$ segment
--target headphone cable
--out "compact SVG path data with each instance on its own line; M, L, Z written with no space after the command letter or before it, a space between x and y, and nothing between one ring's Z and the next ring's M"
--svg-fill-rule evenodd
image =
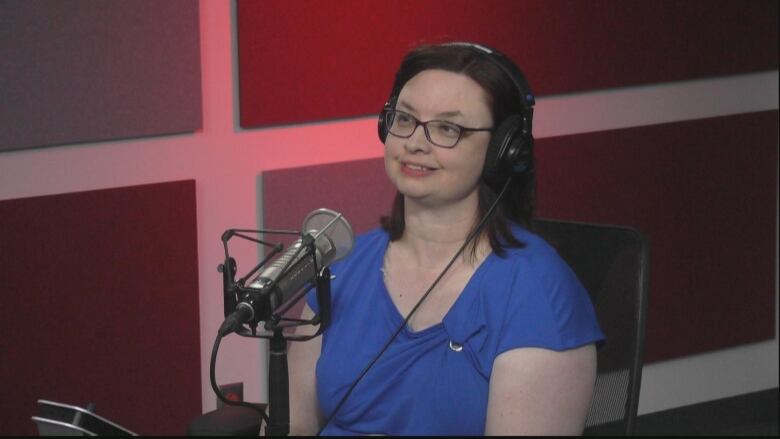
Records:
M470 243L475 239L484 227L487 221L492 215L505 194L514 177L511 173L499 195L475 228L469 235L457 252L423 295L417 303L407 315L403 321L384 345L358 376L348 389L318 432L316 436L320 436L325 428L333 419L338 411L342 407L357 385L385 352L407 324L412 316L448 271L467 246Z

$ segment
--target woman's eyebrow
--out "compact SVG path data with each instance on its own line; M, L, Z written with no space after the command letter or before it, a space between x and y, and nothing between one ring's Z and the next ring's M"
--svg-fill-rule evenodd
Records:
M449 117L464 116L460 110L454 110L450 111L446 111L435 114L437 118L444 117ZM408 110L408 111L416 113L417 111L412 105L407 102L403 101L399 101L397 106Z

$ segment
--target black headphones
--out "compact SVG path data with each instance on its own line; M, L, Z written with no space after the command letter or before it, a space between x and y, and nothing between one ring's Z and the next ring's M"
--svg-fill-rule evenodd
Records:
M489 143L482 175L484 179L497 193L511 175L518 175L532 170L534 165L532 127L534 96L525 78L516 65L499 52L483 45L465 42L444 43L443 46L453 46L464 47L482 55L503 71L512 82L521 97L522 108L520 113L510 115L500 122L493 132ZM388 133L385 123L385 111L394 108L401 88L400 84L396 84L395 88L378 118L378 133L380 140L384 143Z

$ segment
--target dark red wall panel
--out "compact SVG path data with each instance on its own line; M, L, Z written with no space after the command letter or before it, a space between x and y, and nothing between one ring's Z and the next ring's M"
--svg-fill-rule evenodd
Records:
M542 139L537 141L538 177L538 215L547 217L635 226L647 234L651 243L650 296L647 326L646 361L651 362L774 338L775 267L778 111L766 112ZM304 216L316 207L328 207L343 213L358 233L378 225L379 216L388 212L394 191L385 176L381 158L360 161L266 172L263 176L265 226L299 229Z
M310 211L323 207L341 213L350 225L355 234L363 233L379 225L380 216L389 213L389 208L395 195L395 189L386 177L382 159L364 160L270 171L262 173L263 221L264 229L280 229L301 230L303 221ZM265 239L273 243L282 243L288 246L295 239L279 235L268 235ZM304 301L300 301L289 312L289 316L298 316L303 306ZM251 266L242 267L239 261L239 275L245 273Z
M308 213L315 209L323 207L342 213L357 234L378 226L380 216L389 213L389 208L395 195L395 189L386 177L382 159L371 159L348 162L269 171L262 174L264 224L266 228L289 229L300 230L304 219Z
M559 218L633 225L648 234L651 246L650 306L647 323L646 361L654 361L773 338L774 330L776 216L778 111L757 113L544 139L538 141L539 175L539 215Z
M201 413L201 386L195 194L195 184L193 180L2 201L0 201L0 292L3 304L0 308L0 351L2 355L0 405L0 433L14 435L38 434L30 417L37 413L36 401L41 398L81 406L96 402L97 413L139 434L183 435L189 420Z
M631 2L611 0L566 0L550 2L527 0L450 0L370 2L359 0L290 2L285 0L237 1L241 126L250 127L373 114L378 112L388 96L396 68L405 52L419 43L469 39L497 47L519 63L537 96L774 69L778 67L778 2L773 0L734 1L730 0L704 0Z
M9 0L0 2L0 143L0 151L23 148L191 132L202 128L199 19L198 1L189 0L143 0L121 1L77 0Z

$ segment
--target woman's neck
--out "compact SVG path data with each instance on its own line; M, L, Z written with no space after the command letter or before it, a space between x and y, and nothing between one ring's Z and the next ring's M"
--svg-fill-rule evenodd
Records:
M471 232L477 219L477 210L476 201L438 207L422 206L407 199L405 203L405 227L403 235L395 244L404 255L422 268L441 269L454 255L463 244ZM484 249L485 245L481 243L477 247L477 260L481 260L489 251Z

